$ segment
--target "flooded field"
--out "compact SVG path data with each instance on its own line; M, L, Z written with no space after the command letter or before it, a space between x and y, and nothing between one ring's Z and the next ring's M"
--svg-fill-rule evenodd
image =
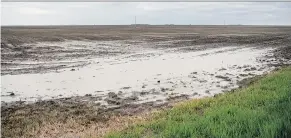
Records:
M153 110L172 107L175 103L190 99L209 97L231 91L237 88L244 87L260 75L268 73L283 66L291 64L291 27L285 26L186 26L148 25L135 27L131 26L41 26L19 27L1 27L1 127L6 136L49 137L71 137L81 133L90 131L99 136L104 135L111 126L121 128L124 124L120 123L118 116L123 117L149 113Z
M69 62L70 64L86 62L88 65L80 67L53 70L46 73L31 73L11 75L2 75L2 101L33 101L65 97L78 96L83 96L98 97L95 102L99 102L105 105L110 104L119 104L119 102L114 102L108 101L108 94L111 93L117 94L121 99L134 99L133 102L144 102L153 101L162 102L176 98L190 98L208 96L212 96L225 90L229 90L238 87L237 82L247 77L262 74L273 69L267 66L267 61L265 55L270 55L273 48L268 48L260 49L253 47L242 46L238 47L234 46L230 47L210 48L205 50L197 51L179 52L171 50L161 50L147 49L141 53L127 54L104 58L87 59ZM61 61L50 65L61 64L65 61ZM11 93L16 94L11 97Z
M238 83L243 79L266 73L274 69L276 65L286 63L290 61L281 55L286 55L279 50L290 41L290 36L286 34L289 28L276 28L268 27L256 28L251 26L243 28L239 27L220 28L211 26L207 27L200 26L194 27L184 26L169 28L163 31L157 26L134 29L129 26L124 26L125 30L115 25L111 30L105 26L92 28L95 32L85 27L75 28L79 31L64 27L60 27L56 30L49 28L35 28L29 31L25 28L2 28L3 36L1 52L1 82L1 95L2 103L11 103L19 102L32 103L44 100L57 99L75 100L84 102L89 101L105 107L118 106L126 104L139 104L151 102L158 103L163 103L175 100L212 96L239 87ZM42 30L44 35L40 36L36 33ZM58 40L53 34L58 32ZM273 32L278 29L282 31Z

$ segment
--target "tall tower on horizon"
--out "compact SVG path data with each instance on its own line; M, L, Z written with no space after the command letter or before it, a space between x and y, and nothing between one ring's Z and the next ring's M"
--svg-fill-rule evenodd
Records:
M135 17L135 28L136 26L136 15Z

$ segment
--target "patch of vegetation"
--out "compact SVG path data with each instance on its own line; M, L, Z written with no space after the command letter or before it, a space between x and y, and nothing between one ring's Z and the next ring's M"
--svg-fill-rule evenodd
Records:
M154 137L163 138L204 137L234 137L238 138L253 137L272 138L277 137L284 138L291 137L291 68L289 67L270 74L256 81L246 88L236 90L225 94L210 98L193 100L191 101L182 103L169 110L163 111L156 114L148 123L136 124L126 129L119 132L111 132L105 137L114 138L119 138Z
M94 106L81 103L81 102L77 103L63 102L56 100L49 101L43 101L37 102L33 104L23 104L15 106L7 107L1 107L1 136L9 138L24 137L38 137L39 133L43 132L44 130L48 133L57 132L50 129L46 130L48 126L58 130L59 124L63 125L67 127L75 128L76 131L82 128L99 122L103 122L108 121L109 117L102 114L105 111L100 110L96 110ZM63 127L60 131L64 131Z

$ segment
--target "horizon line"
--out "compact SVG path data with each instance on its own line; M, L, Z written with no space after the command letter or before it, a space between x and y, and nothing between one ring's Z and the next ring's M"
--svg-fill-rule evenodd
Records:
M1 25L1 27L10 26L133 26L137 25L144 26L291 26L291 23L290 25L288 24L256 24L225 24L102 24L98 25L92 24L93 25L87 24L67 24L61 25L63 24L58 25L54 24L52 25L48 25L42 24L44 25Z

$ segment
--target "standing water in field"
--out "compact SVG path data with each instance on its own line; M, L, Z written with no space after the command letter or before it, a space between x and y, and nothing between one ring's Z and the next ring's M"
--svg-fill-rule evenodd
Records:
M29 74L1 75L2 82L1 87L2 101L8 102L13 101L32 101L57 98L77 96L89 96L98 97L97 101L104 105L117 103L112 102L108 102L108 95L115 94L124 99L133 98L132 102L141 103L151 101L163 102L169 100L179 97L196 98L208 96L212 96L225 90L229 90L238 87L237 82L248 77L261 74L273 70L267 64L267 62L262 62L263 57L270 53L271 48L260 49L240 46L242 47L225 47L215 48L197 51L188 51L184 52L155 50L146 50L141 53L130 54L126 54L105 58L98 58L90 59L90 65L68 69L60 69L53 72Z

